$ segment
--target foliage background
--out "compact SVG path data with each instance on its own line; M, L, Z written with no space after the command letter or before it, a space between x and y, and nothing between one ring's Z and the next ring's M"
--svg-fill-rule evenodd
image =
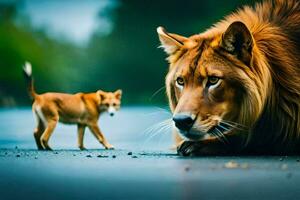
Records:
M90 92L100 89L109 90L124 89L124 104L166 104L166 98L163 90L153 97L151 97L157 90L164 86L164 78L168 67L163 51L157 48L159 44L156 32L156 27L162 25L169 31L187 36L201 32L208 28L223 17L245 4L254 5L254 0L219 0L201 1L197 0L187 1L175 1L171 0L161 1L121 0L105 0L105 5L97 11L96 22L100 22L85 42L75 42L71 39L72 33L63 35L55 32L52 26L45 24L41 26L34 25L34 16L38 15L37 11L47 12L55 17L55 11L47 9L50 1L26 0L1 0L0 6L0 106L18 106L29 105L30 101L27 95L21 71L21 67L26 60L32 63L36 86L38 93L52 91L74 93L79 91ZM91 6L98 1L84 1L74 0L65 5L66 1L52 0L56 7L67 13L74 6L81 7L82 1ZM80 19L80 9L72 23L86 23ZM38 5L37 9L30 13L27 8L36 4ZM58 20L64 21L64 17Z

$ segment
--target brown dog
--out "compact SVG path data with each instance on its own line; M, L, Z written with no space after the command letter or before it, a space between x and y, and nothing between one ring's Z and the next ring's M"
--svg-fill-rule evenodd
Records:
M48 142L58 122L61 122L67 124L77 124L78 128L78 145L81 150L85 149L83 143L85 127L88 127L100 143L107 149L112 149L114 148L105 138L99 128L97 123L100 113L107 111L113 117L114 112L120 108L122 91L118 90L115 92L106 92L99 90L94 93L79 93L75 94L51 93L37 94L34 88L32 76L32 68L30 63L26 62L26 63L23 69L28 86L28 90L29 94L34 100L32 107L33 112L37 119L37 127L34 132L34 136L38 150L51 150Z

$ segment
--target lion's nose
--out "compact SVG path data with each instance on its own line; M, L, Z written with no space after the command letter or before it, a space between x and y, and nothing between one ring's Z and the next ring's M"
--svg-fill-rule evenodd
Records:
M179 129L183 131L189 131L192 126L193 126L195 119L196 118L192 116L187 114L175 114L173 117L173 121L175 122L175 126Z

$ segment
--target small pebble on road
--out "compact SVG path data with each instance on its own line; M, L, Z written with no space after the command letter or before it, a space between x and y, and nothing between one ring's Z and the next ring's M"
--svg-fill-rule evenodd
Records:
M96 157L101 158L107 158L109 156L101 155L100 154Z
M238 163L237 163L233 161L228 161L230 162L225 163L224 167L225 165L225 168L231 169L236 168L239 166Z
M283 161L284 160L281 156L281 158L279 158L279 161Z
M281 164L281 169L283 170L287 170L288 166L287 164L283 164L282 166Z
M190 172L190 167L189 166L185 166L184 169L184 171L188 172L189 170Z

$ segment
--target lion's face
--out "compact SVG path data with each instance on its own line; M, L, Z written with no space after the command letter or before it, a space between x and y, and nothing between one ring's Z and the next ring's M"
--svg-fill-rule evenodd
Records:
M251 122L252 112L244 112L245 108L245 98L248 98L248 88L253 86L253 81L249 78L252 74L248 66L251 60L251 51L249 46L244 46L231 39L234 44L224 44L228 35L224 35L216 38L204 38L200 35L194 36L187 38L173 34L166 33L162 28L158 28L159 37L165 50L169 55L170 68L166 80L166 84L167 92L173 114L173 118L175 125L181 134L185 138L192 140L206 139L210 137L226 138L223 136L239 128L236 124L247 124L246 120ZM248 38L242 38L246 44L251 46L251 36L249 32ZM241 45L239 47L233 45ZM232 51L229 53L230 47ZM247 31L248 29L242 30Z
M234 76L238 74L238 70L233 67L230 63L223 60L222 57L216 54L210 49L206 49L202 54L201 58L195 63L195 56L189 57L194 53L191 51L186 52L187 57L183 55L173 66L168 76L167 84L170 89L174 91L175 97L172 101L178 101L173 113L175 124L182 134L186 137L193 139L204 137L207 133L212 134L217 134L224 133L230 130L230 125L227 121L235 121L238 116L241 96L238 81L234 79ZM181 121L185 117L191 118L190 122Z

